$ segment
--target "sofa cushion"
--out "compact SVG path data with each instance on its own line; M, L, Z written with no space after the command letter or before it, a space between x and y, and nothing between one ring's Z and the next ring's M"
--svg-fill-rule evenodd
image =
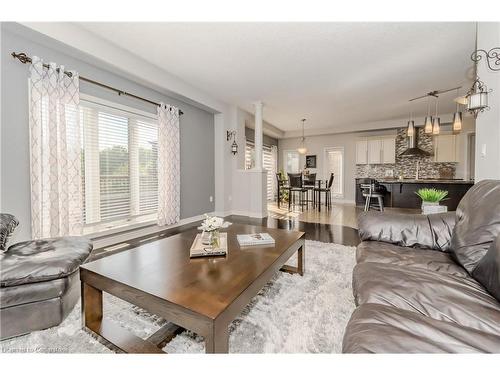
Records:
M500 181L492 180L483 180L475 185L467 192L458 205L456 213L456 222L451 240L451 248L456 259L462 265L471 273L488 250L491 244L500 233Z
M376 304L364 304L355 310L346 328L343 343L343 353L483 353L487 352L500 353L500 336L494 335L452 323L437 320L415 313L388 306Z
M500 234L491 245L488 251L473 271L472 276L482 284L496 299L500 301Z
M0 255L0 262L2 270L0 281L0 286L4 287L57 279L67 276L75 272L78 268L88 257L92 249L92 245L90 241L82 237L61 237L49 239L22 242L11 246L8 251Z
M413 214L407 214L388 212L378 212L369 211L360 214L357 219L360 237L362 241L377 241L384 242L406 247L414 247L444 251L449 251L456 216L454 212L449 212L429 215Z
M399 308L439 320L457 324L493 334L500 335L500 303L483 288L477 281L470 277L461 277L409 267L404 267L378 263L361 263L354 268L353 277L353 284L355 300L358 305L369 303L377 303Z
M61 297L71 288L73 283L78 283L79 279L79 272L77 271L67 277L43 282L18 285L0 288L0 305L3 309L9 307Z
M469 276L466 270L452 259L449 253L433 250L427 250L416 248L403 247L383 242L371 241L363 241L357 246L356 257L358 263L371 262L383 263L401 266L406 266L448 274L464 277Z
M0 251L4 251L7 249L7 245L8 239L18 225L20 223L14 215L1 213L0 216Z

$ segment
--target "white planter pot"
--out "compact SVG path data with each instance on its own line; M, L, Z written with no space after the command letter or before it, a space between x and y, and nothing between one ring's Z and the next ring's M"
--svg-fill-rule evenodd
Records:
M422 212L422 214L431 214L438 213L447 212L447 206L443 206L439 205L439 202L427 202L423 201L421 206Z

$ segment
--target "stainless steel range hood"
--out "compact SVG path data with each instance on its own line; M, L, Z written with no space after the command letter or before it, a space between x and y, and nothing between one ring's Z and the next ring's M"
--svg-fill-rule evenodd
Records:
M412 136L407 137L408 139L408 146L407 150L406 150L399 155L401 156L428 156L432 155L430 153L419 148L418 147L418 138L419 128L415 127L414 131L414 135Z

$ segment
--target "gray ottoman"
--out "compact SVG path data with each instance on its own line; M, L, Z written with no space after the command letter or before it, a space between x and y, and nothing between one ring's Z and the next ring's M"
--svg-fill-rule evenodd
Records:
M79 299L80 291L78 268L89 256L93 246L90 241L82 237L62 237L56 238L23 242L10 246L7 251L0 255L0 340L59 325L69 313Z

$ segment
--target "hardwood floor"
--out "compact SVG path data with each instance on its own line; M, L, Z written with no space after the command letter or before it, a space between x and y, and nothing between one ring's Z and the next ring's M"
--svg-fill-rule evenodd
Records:
M294 207L291 211L288 211L288 207L285 203L280 209L275 202L273 202L268 204L268 213L271 218L287 220L295 220L303 222L317 223L344 226L357 229L357 218L360 213L363 212L363 208L353 204L339 203L332 203L331 208L327 209L323 206L321 212L316 209L311 208L302 211L298 206ZM420 209L386 208L386 212L413 213L420 213Z

